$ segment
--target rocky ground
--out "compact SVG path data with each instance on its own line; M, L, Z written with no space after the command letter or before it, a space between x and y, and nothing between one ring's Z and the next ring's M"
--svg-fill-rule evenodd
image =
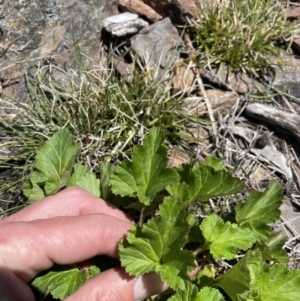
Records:
M297 55L300 50L300 37L293 40L293 53L286 56L284 66L275 68L275 77L271 74L265 74L263 78L255 79L243 73L229 73L225 70L208 69L201 71L184 60L193 50L188 35L181 35L179 28L189 19L195 17L195 0L155 1L149 0L141 1L137 0L83 1L72 0L64 1L29 1L5 0L0 3L0 94L3 105L10 99L17 99L22 103L28 103L30 99L23 71L34 74L34 67L48 64L49 60L69 73L76 73L79 67L77 57L73 50L74 42L74 32L87 66L92 69L100 62L112 43L116 46L113 58L113 65L118 74L130 84L134 73L134 64L124 59L124 53L131 47L138 61L146 68L154 70L156 79L163 78L167 69L172 83L172 93L183 99L185 113L210 120L209 124L187 130L199 140L199 144L175 146L170 154L170 165L190 160L187 155L180 152L181 147L189 150L189 154L200 160L208 154L223 158L230 169L236 167L238 176L244 179L249 187L260 190L266 187L269 180L276 178L285 188L285 198L281 207L282 215L276 229L284 232L288 238L286 248L290 250L291 265L299 267L300 252L298 241L300 233L300 62ZM298 18L300 14L300 7L295 4L289 6L286 12L288 18ZM1 114L15 114L8 110L2 105ZM271 97L259 98L267 88ZM57 71L57 80L65 81L63 75ZM5 158L6 154L0 152L0 158Z

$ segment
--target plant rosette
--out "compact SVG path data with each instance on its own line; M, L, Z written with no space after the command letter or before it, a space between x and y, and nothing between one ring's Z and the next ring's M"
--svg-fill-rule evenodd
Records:
M138 276L154 271L168 284L169 290L150 299L177 301L185 300L198 301L244 300L263 301L285 300L292 301L300 299L300 270L290 270L287 266L288 257L283 248L284 240L281 234L272 234L269 224L275 222L280 216L279 208L284 194L281 187L276 181L271 181L265 192L253 191L230 211L225 212L210 208L211 215L204 214L204 208L210 205L210 201L217 198L229 204L235 195L244 196L245 185L229 171L225 167L222 160L208 156L204 162L191 165L182 165L175 168L167 168L168 157L164 142L164 134L157 128L152 128L144 139L143 144L134 147L131 160L121 162L117 167L107 163L100 164L100 176L98 177L85 166L75 162L80 150L71 133L66 128L55 133L36 154L35 162L30 175L24 184L24 192L30 201L37 201L66 187L75 185L79 186L125 210L136 222L129 231L127 237L119 242L119 252L121 265L129 275ZM91 277L103 271L102 267L92 264L82 269L77 264L65 267L56 267L36 277L31 284L34 291L44 296L51 294L54 298L62 300L67 296L73 293ZM195 261L198 266L197 274L190 278L187 274L195 268Z

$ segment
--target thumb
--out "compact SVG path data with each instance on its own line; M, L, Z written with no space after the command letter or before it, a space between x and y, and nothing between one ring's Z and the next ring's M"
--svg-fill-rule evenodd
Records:
M32 292L26 283L25 283L13 273L10 271L1 267L0 268L0 292L1 300L6 301L32 301L36 300Z
M92 278L73 295L68 297L65 301L113 301L117 300L128 301L136 301L145 299L150 296L161 292L167 289L167 285L163 282L158 275L154 273L150 273L137 278L129 276L123 269L118 267L106 271Z

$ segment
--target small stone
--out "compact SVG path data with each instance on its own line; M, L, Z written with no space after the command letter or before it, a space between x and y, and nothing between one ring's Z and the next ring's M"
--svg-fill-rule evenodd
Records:
M187 20L187 18L196 18L197 16L197 5L196 0L159 0L161 1L153 0L143 0L146 4L155 10L156 12L164 17L169 17L175 25L176 24L186 24Z
M179 57L179 50L183 43L182 39L181 39L175 26L171 22L169 18L167 18L154 24L148 26L142 29L138 34L131 38L132 47L139 57L142 62L148 67L153 68L159 71L172 65L172 62Z
M173 85L173 93L187 93L191 91L195 76L195 72L190 68L181 60L175 62L173 70L174 70Z
M127 12L121 14L109 17L105 19L104 19L103 23L105 30L113 34L114 35L119 37L129 35L137 32L142 28L148 25L148 22L144 21L143 19L139 18L137 14L134 14Z
M123 13L105 18L103 21L104 28L105 28L111 25L121 24L127 22L135 20L139 18L137 14L129 13L130 12L127 12Z
M225 68L218 70L215 67L210 70L204 70L201 74L202 77L219 86L220 87L230 90L232 90L238 93L243 94L256 91L261 89L264 90L260 84L243 73L236 73L234 72L229 76L227 69Z
M208 97L211 103L212 108L214 111L214 115L218 110L218 112L228 110L232 108L236 103L240 96L236 93L217 89L212 89L210 90L206 90L207 97Z
M119 0L119 7L123 10L121 11L125 10L139 15L154 23L162 19L162 16L160 15L154 10L142 1L138 0Z

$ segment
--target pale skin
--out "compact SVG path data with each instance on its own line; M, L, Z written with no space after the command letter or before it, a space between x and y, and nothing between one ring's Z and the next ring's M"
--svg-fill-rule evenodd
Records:
M117 246L121 238L126 236L127 231L132 227L132 220L121 211L111 205L80 188L72 187L31 205L11 216L0 221L0 295L2 301L35 301L34 295L27 284L40 272L49 268L54 264L71 264L90 259L97 255L106 255L117 258L118 256ZM66 301L113 301L117 300L128 301L140 300L164 290L166 286L154 272L138 278L128 276L122 267L117 267L103 272L91 279L72 296L67 297Z

